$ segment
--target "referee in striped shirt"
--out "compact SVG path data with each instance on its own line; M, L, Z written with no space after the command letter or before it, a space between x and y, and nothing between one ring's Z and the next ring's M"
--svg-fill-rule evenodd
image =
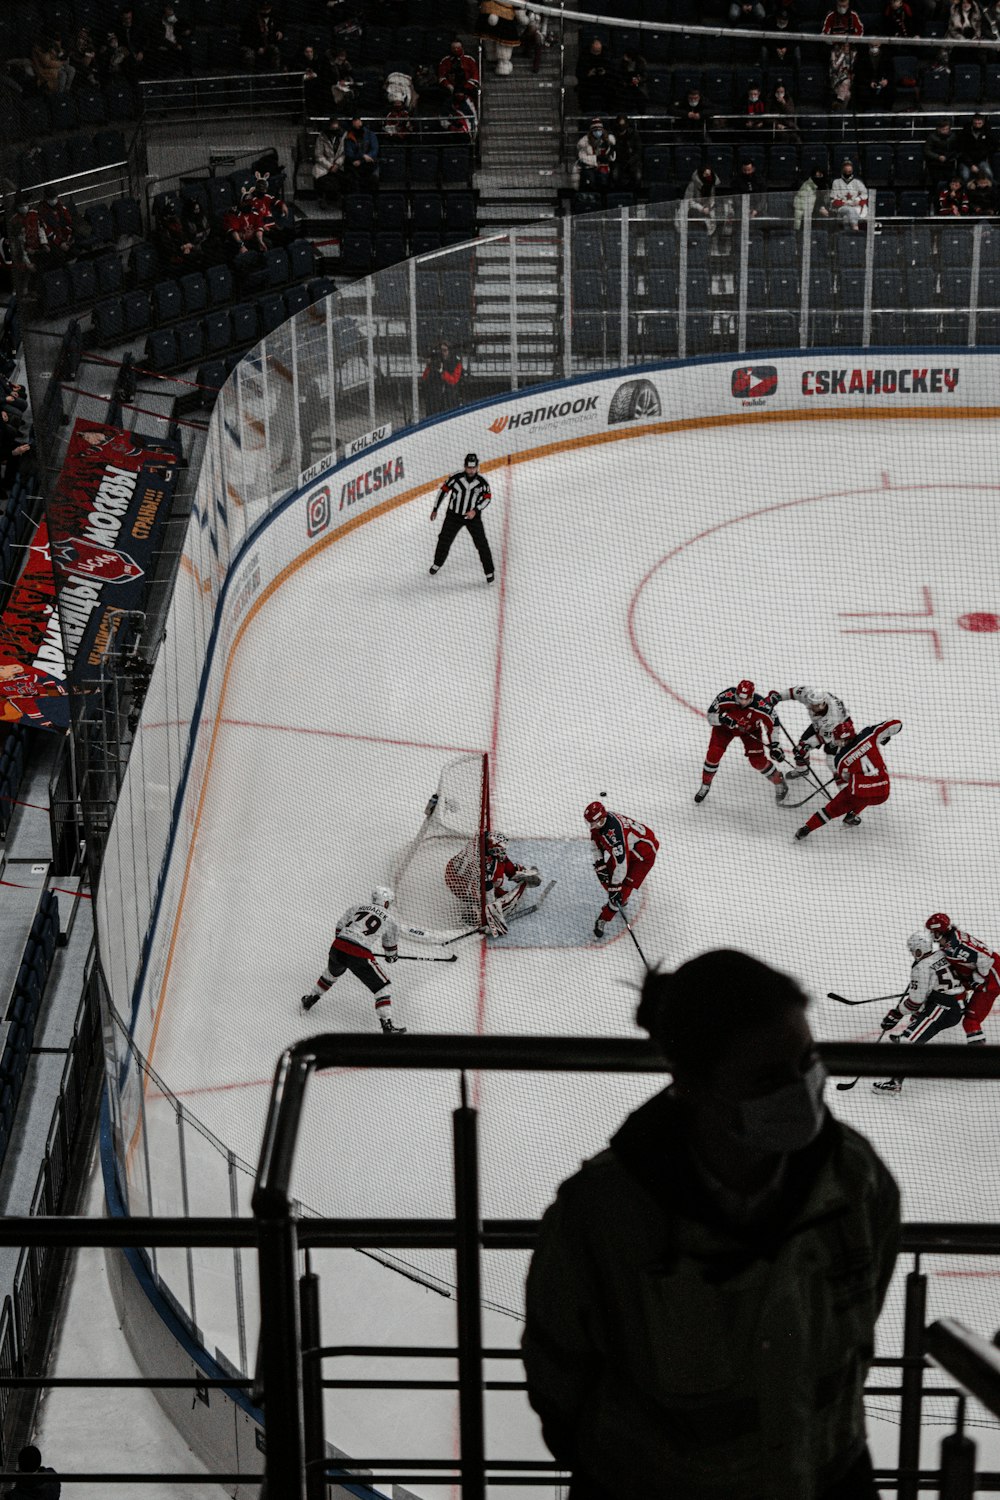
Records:
M442 502L447 501L447 508L429 572L432 576L438 572L446 560L455 537L463 527L467 528L479 555L487 583L493 583L495 574L493 559L480 514L492 498L488 480L480 474L477 454L469 453L465 457L463 470L459 471L446 480L439 493L430 518L433 523Z

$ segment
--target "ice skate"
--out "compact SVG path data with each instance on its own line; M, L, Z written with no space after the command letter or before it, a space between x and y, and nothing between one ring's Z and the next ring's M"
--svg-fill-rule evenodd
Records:
M303 996L301 1000L302 1009L307 1012L315 1005L320 997L319 994L314 992Z
M801 841L808 837L811 830L806 826L804 825L796 831L794 837L796 841Z
M902 1086L902 1080L897 1078L875 1081L872 1086L875 1091L895 1094L901 1092Z
M694 800L696 803L700 803L705 800L710 790L710 783L704 783L698 790L695 795Z
M784 778L780 783L776 784L775 789L775 798L777 805L782 803L787 799L789 788Z
M384 1034L394 1034L399 1035L406 1034L407 1028L396 1026L390 1017L385 1017L379 1016L379 1022L381 1029Z
M850 812L844 815L844 822L845 826L855 827L861 824L862 820L858 814Z
M440 565L434 564L429 568L429 572L430 576L434 576L440 569Z
M599 916L595 921L593 931L594 937L599 940L603 937L606 924Z

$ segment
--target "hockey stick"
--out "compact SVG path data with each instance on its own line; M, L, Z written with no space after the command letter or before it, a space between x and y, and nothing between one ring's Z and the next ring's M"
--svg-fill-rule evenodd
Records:
M835 777L823 784L819 776L808 762L799 774L809 777L815 785L815 789L809 796L794 804L783 803L783 806L793 807L802 805L818 792L824 790L833 783ZM775 724L788 741L794 750L797 742L792 737L775 713L773 717ZM797 779L794 775L791 779Z
M483 936L485 928L477 926L454 937L443 941L441 946L448 946L473 936Z
M401 954L397 954L395 959L405 961L431 962L440 963L457 961L458 955L453 954L445 957ZM389 956L383 953L376 956L386 958Z
M511 921L534 914L542 907L555 884L556 880L552 879L547 884L534 904L523 909L517 909L511 913L509 920Z
M636 937L632 927L629 923L622 908L618 906L617 911L621 917L626 930L629 934L643 963L648 971L650 966Z
M847 1091L853 1089L859 1081L859 1077L855 1077L854 1079L843 1082L838 1082L835 1087L839 1091ZM887 1035L887 1031L882 1031L876 1041L876 1045L882 1041L883 1037Z
M827 992L827 997L845 1005L853 1006L879 1002L902 1000L903 995L890 994L877 996L859 1000L851 1000L835 992Z

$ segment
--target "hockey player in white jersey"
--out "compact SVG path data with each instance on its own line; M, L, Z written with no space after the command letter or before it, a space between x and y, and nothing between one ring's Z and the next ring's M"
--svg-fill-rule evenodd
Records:
M838 747L834 738L834 728L850 717L842 700L825 690L807 686L795 686L784 691L771 693L773 702L795 701L806 707L810 716L810 724L793 747L793 769L786 773L786 780L805 775L808 770L810 749L822 747L829 757L833 758Z
M908 986L898 1005L894 1005L882 1020L882 1030L889 1033L890 1042L926 1043L961 1022L964 1010L964 988L953 976L947 960L943 954L935 950L932 936L926 931L916 931L907 940L907 947L913 959ZM887 1093L900 1093L903 1079L891 1078L873 1083L874 1090ZM896 1029L905 1018L908 1023L900 1030Z
M399 924L388 914L395 896L389 887L379 886L372 891L370 903L362 903L348 908L336 925L335 938L329 952L327 969L317 980L313 990L302 997L302 1008L308 1012L345 972L350 972L375 996L375 1008L381 1029L385 1034L405 1034L406 1028L395 1025L391 1017L392 984L382 965L393 965L398 959ZM402 931L408 936L427 939L425 930L403 926Z

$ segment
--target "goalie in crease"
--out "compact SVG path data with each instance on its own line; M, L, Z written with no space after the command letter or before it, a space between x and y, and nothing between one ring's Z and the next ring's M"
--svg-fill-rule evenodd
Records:
M508 930L507 921L528 887L537 887L542 881L537 868L517 864L508 856L506 835L493 831L485 834L485 858L481 866L479 838L473 838L446 865L445 878L448 889L468 907L468 919L478 921L480 916L481 879L485 888L485 917L487 930L494 937L504 936Z

